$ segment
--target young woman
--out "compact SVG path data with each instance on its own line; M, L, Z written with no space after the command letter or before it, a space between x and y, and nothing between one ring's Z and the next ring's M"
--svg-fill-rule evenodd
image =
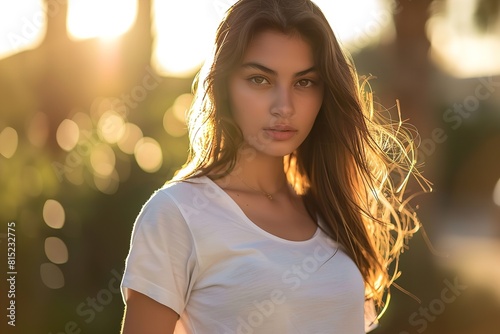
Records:
M122 333L246 333L329 333L360 334L374 327L376 320L372 305L383 306L383 297L396 275L388 272L389 264L398 258L406 240L419 226L414 213L402 197L409 176L420 177L414 166L413 143L400 126L381 124L358 84L355 70L342 51L326 19L318 7L308 0L239 0L229 11L218 28L213 56L201 72L196 89L196 98L189 115L191 152L187 163L172 180L154 194L143 208L136 221L122 285L126 308Z

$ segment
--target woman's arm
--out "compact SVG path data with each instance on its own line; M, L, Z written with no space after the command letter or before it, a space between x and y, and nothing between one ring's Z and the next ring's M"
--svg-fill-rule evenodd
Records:
M126 306L122 330L122 334L140 334L144 333L153 334L172 334L174 330L178 318L178 314L170 308L155 301L147 296L129 288L126 295Z

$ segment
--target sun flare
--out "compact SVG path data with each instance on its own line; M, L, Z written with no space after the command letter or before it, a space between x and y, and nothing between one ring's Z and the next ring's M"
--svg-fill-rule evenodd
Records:
M175 1L166 1L154 0L155 44L153 59L153 65L157 71L166 76L189 77L195 73L210 50L216 28L224 13L237 0L213 0L203 1L197 0ZM316 0L316 2L324 12L338 37L350 50L354 51L358 50L377 39L392 23L393 9L381 0L360 0L349 2L333 2L329 0Z
M210 50L216 28L224 13L237 0L153 0L152 12L154 41L152 63L155 70L165 76L190 77L197 71ZM393 10L382 0L358 0L350 2L335 2L328 0L315 0L327 17L340 41L351 51L355 51L376 40L386 29L391 27ZM115 38L129 30L136 20L139 0L68 0L68 12L67 23L68 33L73 40L96 38L107 40ZM8 55L32 47L42 40L46 22L44 14L46 10L41 0L27 0L22 2L12 2L3 11L0 3L0 32L4 31L7 37L17 35L21 36L22 45L17 45L8 39L0 40L0 55ZM24 18L39 24L35 26L31 25L27 28L23 26ZM31 32L28 37L23 31L27 29Z
M68 13L68 31L70 36L76 39L99 38L114 38L126 32L131 27L135 20L137 12L137 0L108 0L104 1L96 0L69 0Z

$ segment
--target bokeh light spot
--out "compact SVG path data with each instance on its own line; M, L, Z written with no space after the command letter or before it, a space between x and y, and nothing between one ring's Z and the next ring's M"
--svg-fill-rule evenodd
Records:
M0 134L0 154L7 158L11 158L15 153L17 149L18 143L18 135L16 130L10 127L5 127Z
M183 94L177 97L173 105L173 113L176 118L180 121L184 123L186 122L186 113L187 111L190 107L193 101L194 96L192 94L186 93L188 94Z
M122 137L125 131L124 126L125 122L122 116L113 110L109 110L104 113L100 118L98 123L99 135L101 138L111 144L117 143Z
M165 113L163 119L163 126L165 130L170 136L175 137L180 137L186 134L187 132L187 128L185 123L181 121L176 117L174 113L173 108L169 108Z
M94 171L99 175L105 177L111 175L115 167L116 159L114 152L107 144L97 144L92 150L90 158L91 164Z
M56 264L65 264L68 260L68 250L66 245L62 239L55 237L46 237L44 245L45 253L48 259L52 262Z
M63 287L65 283L64 276L60 268L52 263L43 263L40 267L40 273L42 281L46 286L52 289L58 289Z
M69 119L66 119L62 121L57 130L56 137L58 143L61 148L66 151L71 151L75 147L78 142L80 136L80 132L78 126L74 121Z
M85 130L89 131L92 130L92 121L89 115L86 113L80 111L76 113L72 116L72 120L77 124L80 130Z
M52 199L48 199L45 203L43 209L43 218L46 224L50 227L55 229L59 229L63 227L65 222L65 212L63 206L57 201Z
M114 98L100 97L96 97L93 101L90 108L89 113L91 120L96 123L99 121L102 115L109 111L114 111L120 115L125 116L127 112L127 108L120 99Z
M159 170L162 164L162 151L160 146L158 142L152 138L145 137L138 141L135 147L134 154L137 162L140 167L145 171L151 173L155 172Z
M120 149L125 153L129 154L133 154L136 145L139 140L143 137L143 133L141 129L136 125L132 123L126 123L124 126L124 131L123 135L120 139L117 144Z

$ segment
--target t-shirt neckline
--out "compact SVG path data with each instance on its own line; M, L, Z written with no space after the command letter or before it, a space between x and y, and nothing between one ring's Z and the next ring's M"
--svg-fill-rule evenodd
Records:
M205 180L205 182L211 183L215 188L221 195L224 200L232 210L234 212L249 226L263 235L274 240L284 243L293 244L307 244L315 240L321 233L321 230L318 225L315 232L309 239L296 241L283 238L280 237L268 232L257 225L247 216L241 208L220 186L207 176L199 177Z

